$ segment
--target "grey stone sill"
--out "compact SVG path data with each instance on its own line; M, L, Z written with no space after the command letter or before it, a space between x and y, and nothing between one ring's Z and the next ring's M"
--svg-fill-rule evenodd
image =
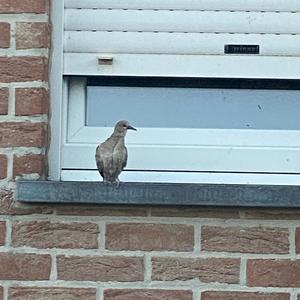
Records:
M210 206L267 207L300 207L300 186L243 185L223 184L151 183L126 183L122 182L119 186L97 182L67 182L45 181L17 181L17 200L22 202L43 203L62 203L103 204L122 204L155 205L187 205Z

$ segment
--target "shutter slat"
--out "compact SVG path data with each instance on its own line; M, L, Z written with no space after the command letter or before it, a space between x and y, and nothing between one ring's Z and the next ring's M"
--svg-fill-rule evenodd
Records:
M157 54L213 54L217 55L224 54L224 44L255 44L260 45L260 55L283 55L300 56L300 35L284 35L234 34L203 34L191 33L187 34L181 33L155 33L145 32L141 33L131 32L102 32L70 31L65 34L64 48L65 52L98 53L121 53L144 54L142 53Z
M300 11L300 0L242 0L244 1L232 0L160 0L87 0L65 0L65 4L66 8L103 8L136 9L176 9L183 10L187 9L194 10L203 10L244 11Z
M270 12L266 13L250 12L218 12L196 11L173 11L161 10L157 11L143 10L110 10L72 9L66 9L65 30L85 30L108 31L157 32L197 32L242 33L265 33L288 34L300 34L300 13L278 13Z
M65 53L64 58L64 74L69 75L81 75L85 76L94 75L134 76L151 76L182 77L212 77L245 78L259 78L300 79L300 58L288 56L279 58L275 56L246 56L230 55L226 56L216 55L168 55L161 54L157 55L153 54L117 54L113 55L114 61L112 65L102 66L98 66L98 55L91 53Z

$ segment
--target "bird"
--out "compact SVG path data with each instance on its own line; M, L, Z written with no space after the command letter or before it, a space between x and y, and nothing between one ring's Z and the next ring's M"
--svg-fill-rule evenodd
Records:
M126 167L128 154L127 153L127 149L125 145L125 137L128 130L138 130L130 125L129 121L123 120L119 120L116 124L113 132L111 136L105 141L97 146L95 156L96 164L99 172L103 179L105 183L119 183L119 179L118 177L124 168Z

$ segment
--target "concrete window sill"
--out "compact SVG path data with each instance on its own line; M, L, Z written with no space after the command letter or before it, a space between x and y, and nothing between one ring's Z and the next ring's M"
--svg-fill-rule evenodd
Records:
M122 183L118 186L111 184L107 184L96 182L67 182L45 181L17 181L17 200L22 202L43 203L62 203L103 204L126 204L149 205L186 205L209 206L266 207L300 207L300 186L260 185L207 184L157 183Z

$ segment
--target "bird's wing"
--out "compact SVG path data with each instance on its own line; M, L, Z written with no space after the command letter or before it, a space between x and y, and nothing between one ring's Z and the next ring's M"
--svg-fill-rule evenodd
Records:
M127 163L128 153L127 154L127 149L125 146L123 153L122 165L122 169L124 169L126 167Z
M104 177L103 171L104 169L104 165L103 160L101 154L101 144L97 146L95 156L96 164L98 169L101 176Z

